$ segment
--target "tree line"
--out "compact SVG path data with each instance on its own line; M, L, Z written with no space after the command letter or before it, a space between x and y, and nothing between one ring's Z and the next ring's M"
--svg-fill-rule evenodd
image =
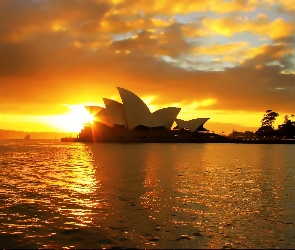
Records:
M274 128L274 123L277 117L281 115L278 113L272 110L267 110L264 115L261 121L261 127L255 133L259 136L271 136L286 137L290 137L294 138L295 134L295 127L294 114L290 115L285 115L284 118L284 123L280 125L279 125L277 129Z

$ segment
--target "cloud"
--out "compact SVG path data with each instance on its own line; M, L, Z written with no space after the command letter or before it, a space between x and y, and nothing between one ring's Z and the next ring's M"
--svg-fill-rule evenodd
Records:
M285 10L290 11L295 11L295 7L293 3L289 0L277 0L276 3L282 6Z
M253 65L251 66L263 65L275 62L282 67L285 68L293 67L293 65L291 62L291 56L294 52L294 49L284 44L278 44L274 45L264 45L260 47L251 49L249 52L251 56L249 58L244 64L245 65Z
M212 5L210 9L215 12L219 13L238 12L251 12L255 10L259 5L259 1L251 0L234 0L230 2L226 1L221 1L218 3L214 5Z
M213 11L218 13L231 12L247 12L255 10L256 7L260 5L258 1L252 0L234 0L230 1L216 0L209 0L203 1L199 0L195 1L185 0L180 1L170 0L144 0L120 1L116 0L112 1L115 5L116 9L124 9L132 7L137 10L139 10L150 15L157 15L159 14L164 15L185 14L199 12Z
M151 104L164 105L177 103L184 108L196 103L197 110L241 110L255 112L268 109L293 113L292 102L294 94L295 75L281 73L293 70L293 25L281 18L277 18L272 21L262 14L252 20L230 16L219 18L198 17L191 23L178 23L172 13L200 12L213 8L214 4L225 4L231 13L246 4L251 12L254 2L234 1L227 3L220 1L186 1L182 2L166 1L130 1L128 5L126 1L35 1L11 0L0 2L0 113L39 114L64 112L62 104L87 103L99 103L103 97L109 97L117 93L115 87L120 86L127 88L141 96L159 95ZM262 36L270 36L277 44L253 45L245 39L228 43L224 41L215 41L215 35L220 34L226 37L242 32L249 32ZM224 62L235 62L231 68L222 66L222 71L205 70L201 68L222 64ZM218 57L220 61L215 60L210 57ZM194 64L194 68L185 66Z
M260 14L252 20L247 19L249 18L231 17L226 17L217 19L209 18L203 19L202 24L203 22L203 28L207 31L207 35L218 34L229 37L237 33L248 32L258 35L263 36L267 36L273 39L278 39L284 37L292 36L295 29L294 24L285 21L281 18L278 18L271 22L268 17L264 14Z
M219 72L188 71L184 69L173 66L169 63L154 57L144 56L136 54L115 54L105 53L97 56L88 61L84 61L84 66L80 63L73 64L72 67L52 70L58 72L54 77L50 78L51 71L41 74L36 74L26 81L15 78L8 78L1 86L2 90L0 98L2 102L18 104L14 108L20 112L34 113L38 112L43 113L44 109L33 108L25 111L22 105L47 105L55 103L82 102L100 102L102 97L107 97L117 92L114 86L121 86L131 90L141 96L152 95L156 94L161 97L155 100L160 105L176 102L182 103L184 100L188 103L195 101L200 102L206 99L213 99L217 101L206 107L211 109L238 110L259 111L271 108L279 110L288 110L291 114L294 91L295 76L280 74L281 67L272 65L263 67L258 69L253 66L258 62L266 61L262 54L252 62L248 62L241 66ZM276 89L283 88L283 90Z
M147 54L153 56L164 56L177 57L181 54L188 54L192 50L193 46L187 42L184 38L182 33L180 24L172 24L166 28L159 34L155 34L151 32L147 31L141 31L135 36L131 38L120 41L113 42L111 47L116 51L123 51L134 52L142 54L142 53Z
M149 15L155 15L159 14L172 15L179 13L185 14L186 13L205 11L208 10L211 5L217 2L220 2L220 0L197 1L184 0L180 2L181 1L159 0L132 0L130 1L120 1L116 7L117 8L123 9L130 6L135 9L145 13Z
M91 32L97 30L90 27L95 23L99 23L104 14L110 9L110 5L105 1L98 1L92 0L86 1L70 0L58 1L60 0L44 1L38 1L28 0L24 1L20 0L5 0L0 2L1 16L0 28L1 32L1 39L10 41L10 39L14 38L19 41L41 30L49 30L51 29L57 31L65 29L75 29L76 31Z

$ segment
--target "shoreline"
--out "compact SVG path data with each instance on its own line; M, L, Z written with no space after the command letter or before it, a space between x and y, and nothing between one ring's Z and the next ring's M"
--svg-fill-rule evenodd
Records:
M269 139L271 138L263 139L235 139L225 138L195 139L166 139L148 138L144 139L142 138L136 139L138 138L115 138L111 139L101 138L95 140L89 139L76 138L68 137L64 137L66 138L61 138L61 142L80 142L85 143L83 142L90 143L222 143L245 144L295 144L295 139Z

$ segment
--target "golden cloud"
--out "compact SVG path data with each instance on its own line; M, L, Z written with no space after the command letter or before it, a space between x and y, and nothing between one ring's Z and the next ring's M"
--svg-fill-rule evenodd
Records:
M134 0L130 1L118 0L113 0L112 3L115 4L115 8L120 10L128 8L132 8L143 12L149 15L157 15L159 14L164 15L187 14L191 13L200 12L213 11L218 13L235 12L249 12L255 10L256 7L260 5L259 1L253 0L234 0L229 2L221 0L209 0L203 1L199 0L195 1L187 0L178 1L174 0Z
M233 18L227 17L219 19L211 19L213 18L204 19L202 22L204 30L206 30L208 35L218 34L230 37L236 33L248 32L256 34L262 36L267 36L272 39L276 39L282 37L287 37L292 35L295 30L294 24L285 21L281 18L278 18L271 22L266 15L260 13L255 19L251 20L247 18L241 19L243 18Z
M170 15L179 14L183 14L195 12L199 12L208 10L208 6L209 6L216 3L216 2L220 2L220 0L198 1L182 0L184 1L158 0L134 0L130 1L124 1L124 3L120 7L128 5L132 5L135 9L142 11L147 14L163 14Z
M215 55L220 55L236 53L238 51L239 51L243 50L249 46L249 42L235 42L237 43L219 44L214 44L210 46L204 47L200 46L196 47L194 51L198 54Z
M195 23L189 22L190 23L181 26L182 34L183 32L184 36L191 38L198 37L206 37L208 34L209 33L205 30L199 27L199 25Z
M285 10L294 11L295 11L295 8L294 1L290 0L277 0L276 3L281 5Z
M217 56L220 58L214 59L220 62L228 62L242 64L251 62L254 58L256 61L256 68L258 67L257 65L260 64L259 69L263 64L278 61L279 61L286 56L290 55L294 53L294 49L284 44L269 45L267 44L261 46L255 47L249 47L249 42L235 42L237 43L219 44L214 44L210 46L199 46L195 47L194 52L198 55L206 55Z
M250 12L254 11L259 4L259 1L253 0L234 0L230 2L225 1L221 1L218 3L211 6L210 9L211 10L217 13L221 13L238 12Z

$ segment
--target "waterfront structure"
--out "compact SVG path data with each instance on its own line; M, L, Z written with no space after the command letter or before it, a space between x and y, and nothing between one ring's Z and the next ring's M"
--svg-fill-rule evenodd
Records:
M114 142L127 143L131 142L148 143L238 143L260 144L295 144L294 126L294 122L289 121L279 127L279 133L271 136L262 136L258 133L247 131L244 133L233 131L233 133L227 137L209 132L203 126L210 118L197 118L186 121L177 118L181 108L175 107L167 107L151 112L147 105L134 93L126 89L118 87L119 93L123 103L111 99L103 98L105 107L93 106L85 106L89 113L94 117L94 121L85 125L77 138L70 137L66 138L61 138L61 141L68 142ZM174 123L177 127L172 128Z
M209 120L209 118L195 118L197 119L192 119L188 121L185 121L180 119L176 119L176 122L179 129L187 129L193 132L200 128L205 122Z
M167 107L151 112L147 105L143 101L142 99L132 92L126 89L117 86L122 102L122 103L106 98L102 98L106 107L90 106L84 106L94 117L92 124L85 125L78 137L81 139L89 141L94 140L118 140L118 138L152 138L157 139L162 138L171 138L175 139L180 133L175 131L186 131L185 138L191 138L193 133L199 130L204 131L203 124L209 120L209 118L198 118L187 121L182 120L177 118L181 108L177 107ZM172 129L173 123L177 123L177 129Z

